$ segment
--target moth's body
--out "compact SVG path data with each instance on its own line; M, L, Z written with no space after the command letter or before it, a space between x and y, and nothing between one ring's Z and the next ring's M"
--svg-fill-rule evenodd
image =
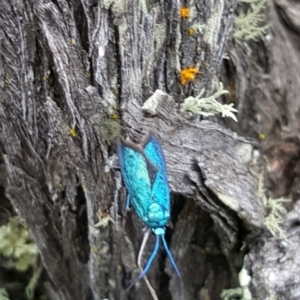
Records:
M155 137L152 134L149 138L147 135L148 144L145 145L144 149L140 146L128 141L121 140L122 144L126 146L126 150L120 150L123 154L123 161L128 162L123 164L124 166L124 172L122 172L127 189L132 203L137 213L147 226L151 228L163 227L167 225L170 217L170 196L169 192L166 168L164 157L157 154L156 147L160 147ZM155 141L150 144L149 141Z
M121 138L117 145L120 165L123 177L129 196L126 207L129 207L129 202L131 202L139 216L147 226L151 228L153 232L157 237L156 245L154 250L143 273L140 275L139 280L147 272L158 250L160 237L175 269L180 278L180 275L164 238L165 229L170 217L170 196L168 184L166 165L163 153L160 145L157 139L150 131L145 137L141 144L136 144L130 141L125 140Z

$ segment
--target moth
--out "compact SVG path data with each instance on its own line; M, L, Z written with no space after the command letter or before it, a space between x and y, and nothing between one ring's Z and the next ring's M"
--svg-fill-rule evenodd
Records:
M135 209L136 213L142 220L152 231L156 237L156 242L152 253L144 269L137 279L127 289L129 289L148 272L159 249L160 241L162 241L164 248L178 276L181 279L180 273L169 249L165 239L165 229L170 217L170 195L168 183L166 164L163 152L160 143L153 133L148 132L144 137L141 143L137 144L122 138L117 142L117 149L120 167L123 179L128 193L126 203L126 208L129 209L131 203Z

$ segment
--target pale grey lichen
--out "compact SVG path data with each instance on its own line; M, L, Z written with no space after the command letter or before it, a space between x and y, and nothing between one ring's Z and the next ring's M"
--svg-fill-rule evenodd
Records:
M218 0L213 2L214 4L214 8L212 12L211 16L207 21L206 29L203 37L205 42L209 44L212 48L218 45L218 42L219 34L222 22L222 18L224 9L224 0Z
M206 31L207 26L206 24L202 24L198 23L199 24L194 24L190 27L193 31L194 30L195 33L198 33L203 34L204 32L205 29Z
M277 300L276 293L272 293L270 296L269 300Z
M266 197L266 190L264 184L264 179L263 172L259 175L258 186L257 197L261 200L269 211L269 215L265 218L264 223L266 227L273 236L278 236L283 239L287 240L285 234L284 230L282 229L281 225L283 221L283 217L286 213L286 209L284 208L283 203L290 202L290 199L282 198L275 199Z
M264 184L264 174L262 171L259 175L258 182L258 187L257 196L263 203L265 207L267 204L266 190Z
M233 107L233 103L229 104L222 104L215 99L221 96L228 93L228 91L223 89L223 85L221 81L217 90L215 93L208 97L201 98L206 90L202 89L199 95L195 97L190 96L183 101L185 102L181 104L181 111L187 111L207 117L208 116L212 116L219 113L224 117L229 117L237 122L237 117L233 114L238 111Z
M220 295L223 300L255 300L252 295L250 288L251 281L252 279L248 270L246 269L245 265L245 261L247 258L247 254L244 258L244 264L238 276L239 280L239 287L231 289L226 289L222 290L221 295ZM268 300L277 300L276 295L277 294L271 291L270 291Z
M267 4L267 0L239 0L238 3L246 3L250 5L250 7L246 13L241 13L235 20L235 27L236 29L233 35L235 39L251 40L255 40L264 33L265 33L269 25L263 25L265 18L263 11Z
M251 276L250 276L248 271L245 267L245 264L239 273L239 281L240 287L239 287L232 289L227 289L223 290L221 294L221 298L224 300L231 300L235 299L246 300L253 300L251 292L249 288L251 281ZM245 256L244 261L246 257L247 256Z
M270 211L264 222L266 227L271 233L274 236L278 236L283 239L287 240L285 233L281 226L281 225L283 221L283 217L286 213L286 209L284 208L283 203L290 202L290 200L289 199L281 198L275 199L269 198L267 204L267 208L271 209L270 210Z
M110 215L111 214L106 213L102 213L100 210L97 214L98 218L98 222L95 224L94 225L95 228L103 227L107 227L111 221L112 224L113 223L115 223L113 219Z

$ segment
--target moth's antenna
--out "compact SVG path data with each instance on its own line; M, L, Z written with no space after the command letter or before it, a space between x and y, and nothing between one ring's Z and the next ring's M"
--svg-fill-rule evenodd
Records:
M178 269L171 253L166 242L164 235L160 236L162 237L163 244L168 256L169 256L169 258L179 278L182 279L180 273Z
M145 234L143 239L142 243L138 256L138 265L141 271L143 271L143 269L141 265L142 257L145 247L151 231L150 231L149 227ZM146 275L143 278L143 279L146 283L149 290L153 299L154 300L159 300L154 289L151 285Z
M149 270L158 251L160 242L159 236L156 236L156 241L154 249L143 271L139 276L138 278L134 280L126 290L125 292L127 293L139 280L145 276L145 275Z

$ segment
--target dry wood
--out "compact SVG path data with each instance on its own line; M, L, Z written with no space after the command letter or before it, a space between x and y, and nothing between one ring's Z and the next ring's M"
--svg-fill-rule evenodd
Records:
M173 214L167 237L176 261L182 273L184 285L184 299L220 299L221 289L238 286L237 274L242 266L245 253L250 250L245 266L253 272L252 290L254 299L269 299L270 292L277 292L278 299L298 299L300 286L295 276L299 271L295 242L300 237L292 221L285 227L292 242L283 244L264 230L265 206L257 197L258 175L253 152L259 146L255 140L241 136L256 137L261 131L267 135L266 147L288 127L291 135L297 135L299 131L297 94L299 66L297 3L285 0L271 2L269 9L272 39L254 43L237 44L231 41L228 52L233 62L230 72L235 72L236 104L239 108L239 125L228 123L240 136L218 124L181 113L179 107L186 97L198 95L205 88L205 96L210 95L218 78L228 40L232 35L234 12L237 4L235 0L216 0L181 2L177 1L99 0L16 1L0 0L1 41L0 96L0 192L10 200L31 231L40 251L42 259L50 279L47 285L52 299L152 299L147 287L142 281L129 295L124 295L124 289L139 272L136 262L143 236L142 223L133 212L125 212L125 195L112 141L120 129L123 136L138 142L149 129L157 135L165 152L173 201ZM180 287L166 256L162 254L153 265L148 278L160 299L180 299ZM180 70L195 66L200 72L193 82L183 86L180 82ZM186 20L180 17L180 6L190 7L190 16ZM154 240L150 238L144 253L145 259L152 250ZM287 220L297 220L299 215L295 209L287 215ZM287 261L278 259L274 252L286 253ZM276 275L280 268L290 270L293 264L294 270ZM224 82L230 83L231 77L224 72ZM152 103L152 109L144 105L147 99ZM274 274L275 280L268 280L268 274ZM248 246L241 252L244 242ZM288 287L289 280L294 288Z

